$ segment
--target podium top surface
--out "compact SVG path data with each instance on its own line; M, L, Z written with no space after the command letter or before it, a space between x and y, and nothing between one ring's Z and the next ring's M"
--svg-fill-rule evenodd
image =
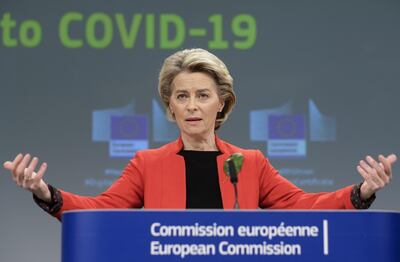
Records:
M268 214L272 213L281 214L291 214L295 213L297 214L304 213L317 215L318 214L383 214L392 214L396 216L400 215L400 211L392 210L321 210L298 210L292 209L288 210L284 209L267 209L245 210L233 210L211 209L190 209L186 210L178 209L86 209L84 210L73 210L67 211L63 213L63 217L73 215L71 214L98 213L142 213L140 212L147 213L189 213L193 214L200 213L220 213L224 214L225 213L229 214L236 213L253 213Z

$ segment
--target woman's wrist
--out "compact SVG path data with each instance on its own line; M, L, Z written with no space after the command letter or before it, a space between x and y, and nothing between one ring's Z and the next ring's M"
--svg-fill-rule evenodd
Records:
M367 209L371 206L374 201L377 195L373 194L366 199L363 199L361 196L361 186L365 183L363 182L353 186L350 197L352 203L355 209ZM365 197L368 195L364 196Z
M51 201L51 193L49 189L47 184L42 180L41 179L40 185L37 190L33 191L32 193L38 198L45 202L50 203Z
M365 201L366 200L367 200L376 192L373 192L367 188L367 187L366 183L362 183L362 184L360 188L360 195L361 199Z

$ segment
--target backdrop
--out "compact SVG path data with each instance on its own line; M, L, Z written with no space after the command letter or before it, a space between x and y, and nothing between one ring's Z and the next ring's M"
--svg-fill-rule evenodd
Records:
M309 192L330 191L362 181L356 170L357 162L368 154L375 157L379 154L399 153L399 135L400 34L400 2L394 1L156 1L44 1L14 1L0 0L0 120L0 162L12 159L18 152L35 154L49 165L45 178L48 183L65 190L85 195L94 195L103 191L114 181L137 150L158 147L178 137L177 127L166 120L157 92L158 73L165 58L178 50L195 47L205 48L220 57L230 69L238 102L229 119L217 133L221 138L242 147L260 149L283 175ZM60 223L43 212L32 202L32 195L15 186L8 172L2 169L0 179L0 199L2 210L0 217L0 261L56 261L60 259ZM373 208L399 210L400 180L396 163L393 182L383 191L378 193Z

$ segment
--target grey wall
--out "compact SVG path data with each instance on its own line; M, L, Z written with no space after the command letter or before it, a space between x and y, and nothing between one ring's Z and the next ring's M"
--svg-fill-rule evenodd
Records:
M153 121L156 117L152 105L153 99L158 99L156 90L158 73L164 58L181 48L200 47L208 49L225 61L233 76L238 103L228 122L218 131L219 137L245 148L258 148L267 154L267 141L252 139L250 112L277 108L290 102L292 107L291 114L304 115L307 123L306 134L307 154L300 158L271 158L272 164L307 191L329 191L362 181L356 170L357 162L366 155L399 153L400 141L398 137L400 126L398 119L400 91L400 34L400 3L396 1L234 1L87 1L10 1L2 0L0 4L0 20L8 12L18 24L11 32L11 37L18 39L18 47L6 47L5 29L0 27L0 158L2 162L12 158L19 152L36 154L49 164L46 181L60 188L80 194L97 194L105 189L98 184L109 182L116 177L106 172L123 169L129 158L114 159L108 155L108 142L97 142L92 139L94 111L122 107L134 100L134 113L145 115L149 118L148 135L149 147L157 147L164 143L158 140ZM30 194L16 187L6 171L2 169L0 179L0 201L2 209L0 216L0 261L56 261L60 259L60 223L43 212L33 202ZM156 19L155 48L145 48L145 27L140 27L135 47L127 49L122 46L116 25L113 19L114 36L111 43L107 48L96 49L85 43L82 48L66 48L59 40L59 21L64 14L73 11L82 13L86 19L95 12L102 12L113 18L116 13L124 14L128 23L132 14L154 14ZM164 13L175 13L183 19L187 27L204 27L209 31L205 37L188 37L178 48L164 49L159 47L158 17ZM231 19L242 12L253 16L257 24L257 39L249 49L240 50L232 46L232 42L242 39L233 33L230 26ZM310 99L316 104L321 114L335 120L334 138L327 141L311 141L308 112ZM372 208L400 210L398 201L400 186L396 163L393 182L379 194ZM35 19L41 25L42 35L40 44L33 48L24 47L19 35L23 20ZM224 37L230 46L226 49L213 49L208 46L213 30L208 18L214 13L222 14L224 21ZM85 20L71 25L71 37L85 39ZM170 133L174 134L174 128L162 122ZM102 30L99 25L96 33L101 36ZM310 173L304 178L302 171Z

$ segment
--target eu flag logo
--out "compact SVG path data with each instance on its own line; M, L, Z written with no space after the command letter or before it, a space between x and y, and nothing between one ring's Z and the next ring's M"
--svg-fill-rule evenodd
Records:
M301 158L306 156L306 143L305 136L306 132L305 127L305 120L303 115L270 115L268 121L268 139L267 143L268 155L269 157L282 158Z
M111 116L111 136L109 149L109 153L111 157L124 157L129 158L133 156L138 150L143 150L148 148L149 142L147 136L147 117L143 115L133 115L129 116Z
M111 116L111 140L138 140L147 139L147 120L146 116L136 115L132 116Z
M269 139L305 139L305 121L303 115L270 115L269 118L269 128L268 132L269 136Z

